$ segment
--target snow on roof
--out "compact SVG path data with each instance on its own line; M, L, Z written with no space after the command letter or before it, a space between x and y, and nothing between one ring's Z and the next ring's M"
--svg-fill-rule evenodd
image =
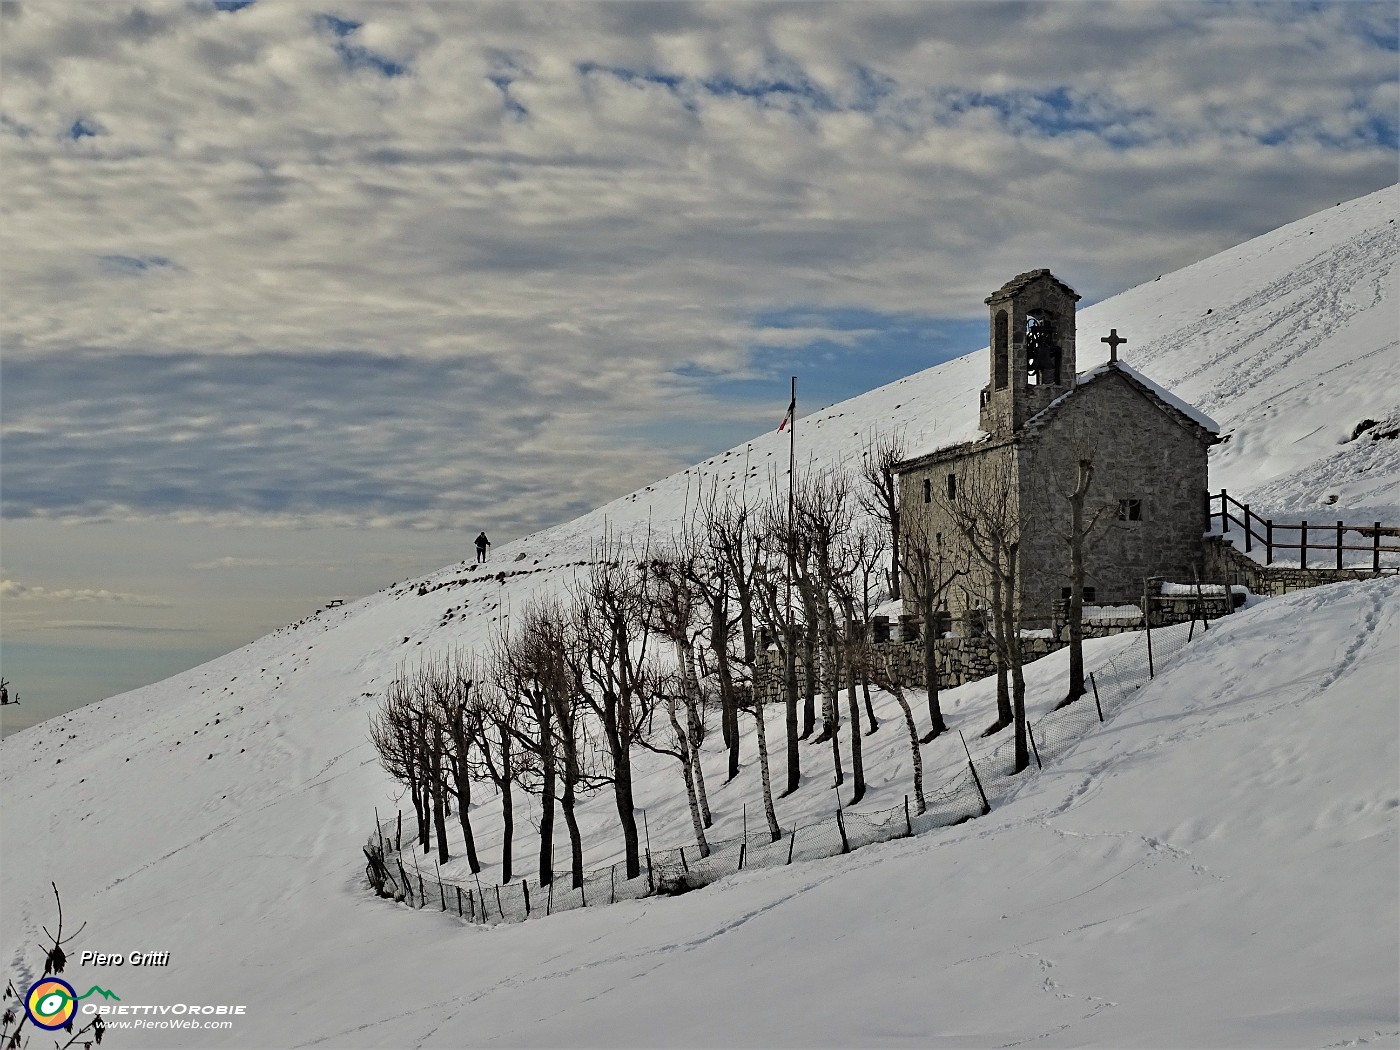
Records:
M1177 411L1213 434L1219 434L1220 426L1211 417L1196 407L1178 397L1120 360L1106 362L1077 375L1074 387L1053 401L1026 423L1029 428L1067 399L1078 389L1115 369L1123 373L1168 407Z

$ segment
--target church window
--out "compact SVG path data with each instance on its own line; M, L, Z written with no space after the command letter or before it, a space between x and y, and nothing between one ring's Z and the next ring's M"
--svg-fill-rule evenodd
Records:
M1003 389L1007 387L1009 371L1008 348L1009 319L1006 311L997 311L994 324L994 366L995 370L994 385L996 389Z
M927 504L931 502L931 480L926 477L923 481L923 502Z
M956 498L957 489L956 478L955 474L950 473L947 477L947 495L950 500Z
M1119 499L1118 521L1138 521L1143 520L1143 507L1142 500L1137 498Z

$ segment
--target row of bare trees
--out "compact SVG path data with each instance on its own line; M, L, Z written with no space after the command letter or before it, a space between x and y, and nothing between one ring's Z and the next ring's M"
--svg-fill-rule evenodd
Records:
M861 738L880 728L871 700L871 687L888 690L900 707L911 753L916 805L923 811L921 746L948 729L939 701L936 623L952 586L977 589L997 659L997 715L987 734L1014 726L1017 771L1027 764L1020 551L1026 511L1010 476L994 464L968 474L940 508L961 539L956 546L902 527L895 467L906 455L898 434L871 439L858 469L811 469L752 504L711 489L697 493L674 537L631 545L604 539L564 594L537 600L503 627L484 652L441 654L400 672L372 721L371 736L386 769L402 784L415 814L418 843L446 861L448 816L456 814L471 871L481 868L470 818L473 786L491 785L500 798L503 826L501 881L511 880L517 790L535 798L540 884L552 881L556 815L567 825L572 885L583 881L583 845L576 809L583 795L607 790L613 798L628 879L642 871L632 764L639 748L672 758L684 784L697 847L706 855L712 819L701 750L717 709L728 780L739 774L746 721L752 719L766 827L775 841L781 834L773 803L803 784L802 743L828 745L831 774L839 787L849 779L852 805L866 794ZM928 725L920 729L906 691L880 658L866 627L880 602L902 590L921 617ZM1082 604L1085 493L1093 476L1090 457L1071 493L1075 614ZM783 706L781 753L771 753L762 700L777 691Z

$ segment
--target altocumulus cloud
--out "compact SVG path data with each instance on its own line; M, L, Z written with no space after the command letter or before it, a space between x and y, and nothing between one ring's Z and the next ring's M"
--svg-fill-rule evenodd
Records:
M4 5L1 123L8 177L0 257L6 515L87 520L150 515L192 520L464 525L488 508L503 527L525 529L566 517L693 458L697 450L659 436L717 416L748 417L755 405L720 401L713 377L765 377L772 347L876 344L888 329L968 316L1010 272L1051 264L1091 300L1395 178L1397 100L1394 4L376 4ZM773 331L764 318L855 315L862 331Z
M82 603L106 603L153 608L167 608L172 604L164 599L150 596L110 591L105 589L80 589L64 588L52 589L34 585L27 585L15 580L5 579L0 581L0 596L9 601L28 600Z

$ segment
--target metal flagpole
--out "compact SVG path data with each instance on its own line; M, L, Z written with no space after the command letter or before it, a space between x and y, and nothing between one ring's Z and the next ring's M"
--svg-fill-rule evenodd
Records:
M791 376L791 383L789 436L790 440L789 472L788 535L787 540L788 554L786 600L787 611L788 645L793 645L793 624L791 595L795 563L794 512L796 401L796 376Z

